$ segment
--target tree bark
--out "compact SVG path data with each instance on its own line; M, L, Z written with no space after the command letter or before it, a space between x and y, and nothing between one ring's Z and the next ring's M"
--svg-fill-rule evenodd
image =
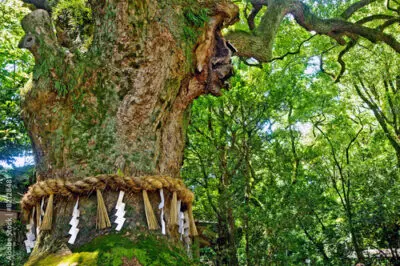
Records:
M29 49L35 57L35 66L31 86L27 87L22 106L22 115L32 142L37 168L37 181L60 177L72 181L99 174L120 173L131 176L154 175L165 175L178 178L182 162L186 127L189 119L187 110L194 99L202 94L210 93L217 96L232 71L231 58L232 53L221 34L221 28L236 22L238 10L235 5L216 1L154 1L94 1L90 2L93 19L93 40L87 52L70 51L58 43L49 14L44 9L38 9L27 15L21 23L26 34L20 43L20 47ZM67 223L72 213L73 199L66 200L55 196L55 224L51 233L42 233L34 252L52 252L66 246ZM81 202L81 212L86 227L78 235L78 246L85 243L102 233L95 230L94 216L93 211L95 207L95 197L91 196ZM125 227L134 229L145 225L143 203L137 194L131 194L126 201L133 209L128 220ZM109 215L117 197L116 192L103 192ZM149 199L155 206L160 198L154 193ZM171 197L167 191L166 200L167 206Z

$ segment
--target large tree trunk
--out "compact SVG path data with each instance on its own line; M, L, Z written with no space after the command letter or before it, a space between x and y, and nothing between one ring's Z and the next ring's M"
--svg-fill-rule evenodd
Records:
M236 20L238 9L229 3L217 4L212 1L110 1L92 0L91 5L93 17L93 42L86 53L72 51L60 46L53 29L52 23L47 11L39 8L26 16L22 22L26 34L19 45L33 52L36 63L31 84L25 93L23 104L23 117L32 141L37 167L37 181L60 177L72 181L99 174L122 173L127 176L164 175L179 178L185 139L185 129L188 122L188 108L193 100L201 94L210 93L218 95L232 69L230 62L231 51L219 31ZM68 222L72 212L73 199L65 200L55 196L55 224L51 233L43 233L34 252L55 251L65 245L68 235ZM85 227L78 235L77 246L85 243L102 233L95 229L95 195L81 200L81 218ZM125 227L133 230L146 225L141 197L137 194L129 197L126 204L132 206ZM109 214L117 198L116 192L103 192ZM154 207L159 198L154 194L149 197ZM167 192L167 204L171 196ZM205 13L208 17L203 21Z

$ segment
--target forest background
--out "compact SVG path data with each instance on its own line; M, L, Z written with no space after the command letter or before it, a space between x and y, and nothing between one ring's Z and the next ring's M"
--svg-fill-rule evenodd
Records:
M241 265L298 265L309 261L317 265L351 265L361 258L368 263L376 265L400 265L400 113L400 55L384 44L374 44L362 38L356 40L352 46L343 47L328 37L308 32L295 23L294 18L288 15L280 26L273 52L274 56L268 64L260 64L254 59L234 58L235 74L229 81L230 87L221 97L203 96L194 102L187 137L184 163L181 172L186 184L196 193L194 211L203 235L200 262L205 263L219 263L237 261ZM30 11L21 1L7 0L0 3L0 183L13 179L13 203L17 203L29 184L35 183L35 171L30 143L20 116L20 102L25 84L29 81L34 63L29 51L18 49L18 43L23 34L19 21ZM352 18L353 22L377 14L398 19L383 29L399 39L399 17L400 5L398 1L377 1L357 11ZM79 28L86 16L85 0L60 0L53 16L66 19L71 26ZM338 17L353 1L317 0L307 2L320 17ZM246 1L237 1L243 18L249 11ZM20 264L27 258L22 245L16 247ZM382 20L377 19L364 22L373 27L382 26ZM234 25L235 29L245 29L248 23L244 19ZM4 245L0 244L0 264L6 263L6 258L1 256ZM22 243L24 234L15 235L16 243ZM3 230L0 237L1 244L8 239ZM371 256L366 250L376 250L380 256ZM0 195L6 195L5 186L0 186ZM23 228L21 222L16 221L15 228ZM4 202L10 200L4 196L0 200Z

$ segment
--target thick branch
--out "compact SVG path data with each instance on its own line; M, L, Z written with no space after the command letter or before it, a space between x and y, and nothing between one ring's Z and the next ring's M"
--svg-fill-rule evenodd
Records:
M377 27L377 31L378 29L381 33L382 32L388 27L396 23L400 23L400 18L394 18L386 21L381 25Z
M400 44L393 36L383 33L379 30L370 28L357 24L349 22L339 19L322 19L311 13L309 7L299 1L293 5L293 10L289 13L293 14L297 22L308 31L316 31L317 33L326 35L331 37L338 41L341 44L345 44L343 37L348 36L357 35L365 38L374 43L383 42L393 48L396 52L400 53Z
M246 58L250 58L252 57L256 59L260 62L266 62L272 59L272 45L269 49L265 42L269 42L270 41L265 41L260 37L248 32L242 31L232 31L227 34L226 37L227 40L234 44L238 51L236 54L237 56Z
M266 62L271 60L274 41L280 25L288 10L290 5L290 1L269 1L268 7L266 11L263 15L260 23L258 27L254 29L253 33L250 33L242 31L236 31L228 33L226 37L238 50L237 55L241 57L252 57L261 62Z
M372 16L365 17L361 19L356 22L358 24L364 24L370 22L374 20L386 20L395 18L394 16L382 14L377 14L373 15L370 15Z
M353 14L363 7L370 4L371 3L376 2L376 0L362 0L360 1L355 3L348 7L341 15L342 18L346 20L350 18Z
M233 43L238 50L237 55L241 57L254 58L261 62L269 62L272 58L272 51L275 38L281 22L287 14L292 14L299 25L308 31L314 31L319 34L326 35L336 40L339 44L344 45L347 43L345 39L346 36L355 39L359 36L364 38L374 43L382 42L388 45L399 54L400 52L400 43L393 36L383 32L384 28L396 22L397 18L385 15L381 15L371 16L355 23L349 22L342 18L332 19L323 19L313 14L308 6L297 0L272 0L268 2L267 9L262 18L260 24L256 27L252 33L241 31L237 31L229 32L226 37L229 41ZM362 7L370 3L374 2L374 0L367 0L357 2L348 8L341 16L348 17ZM375 29L363 26L362 24L377 19L386 19L387 21L380 27Z

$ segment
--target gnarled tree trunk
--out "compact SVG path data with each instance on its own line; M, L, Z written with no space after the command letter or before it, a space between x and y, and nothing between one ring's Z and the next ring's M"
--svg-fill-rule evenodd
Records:
M221 29L236 20L238 11L236 6L218 1L141 1L123 0L100 1L94 0L90 2L93 19L93 40L87 52L83 53L62 47L54 32L53 25L48 11L39 8L26 16L21 23L26 33L19 46L29 49L35 57L35 66L32 81L26 89L22 108L24 120L32 141L37 167L37 181L56 178L72 181L99 174L122 173L127 176L164 175L179 178L185 139L185 130L188 120L188 107L195 98L206 93L218 94L232 71L230 58L232 53L221 34ZM75 199L66 200L55 195L55 210L53 228L49 233L42 232L33 254L53 252L67 248L69 221ZM96 196L81 199L81 221L84 225L79 233L76 245L84 244L103 232L95 229ZM141 195L131 194L125 202L130 206L125 227L134 230L146 225ZM110 215L117 198L116 192L104 192L103 195ZM149 197L154 207L159 198L155 193ZM167 192L167 204L171 197Z
M32 81L25 90L23 106L23 117L32 140L37 166L37 180L57 178L72 181L99 174L123 174L127 176L164 175L179 178L189 106L196 97L206 93L217 95L232 71L230 62L233 46L226 42L220 33L222 28L236 21L239 9L228 0L161 0L157 1L141 0L89 0L92 19L86 13L80 17L82 21L92 21L88 28L83 27L92 40L87 51L83 53L73 48L80 38L79 29L65 30L71 24L61 18L58 22L56 34L49 14L57 0L23 0L38 7L21 22L26 33L20 45L33 53L36 61ZM335 78L337 82L345 71L345 64L342 58L360 38L375 42L385 43L396 52L400 52L400 42L384 30L398 21L398 17L373 15L352 23L348 19L361 8L375 2L374 0L361 0L352 4L337 18L322 18L312 13L312 9L301 0L249 0L253 8L247 18L249 31L230 31L226 36L238 50L237 55L246 58L252 57L263 63L286 57L273 57L274 39L285 16L291 14L297 23L306 30L330 37L345 47L337 57L342 69ZM71 213L73 200L65 200L55 197L55 224L51 233L42 233L34 253L48 250L59 250L66 246L68 227L66 223ZM78 246L103 233L96 230L92 211L95 205L95 197L87 197L81 201L82 217L85 227L79 234ZM138 194L133 194L126 202L136 209L129 211L126 227L133 230L145 223L141 200ZM106 192L104 197L110 211L116 200L115 192ZM385 20L377 29L363 25L376 18ZM159 198L153 193L150 197L154 205ZM167 192L167 206L171 197ZM259 20L255 19L258 14L262 15Z

